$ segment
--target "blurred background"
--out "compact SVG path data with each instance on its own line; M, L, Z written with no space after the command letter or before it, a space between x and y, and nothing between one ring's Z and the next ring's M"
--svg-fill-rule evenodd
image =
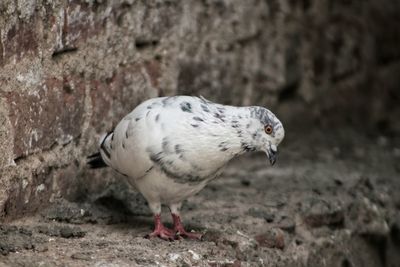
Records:
M215 102L234 105L260 105L271 109L284 123L287 135L282 146L282 162L330 163L345 160L350 171L355 161L364 170L358 178L371 171L370 167L387 180L388 187L397 188L399 184L400 134L400 1L392 0L247 0L203 0L199 1L159 0L89 0L85 1L71 0L40 1L32 0L1 0L0 6L0 216L4 221L33 215L61 199L81 203L101 199L101 203L118 200L124 202L130 198L110 171L95 173L87 170L84 157L96 151L98 137L113 128L120 119L142 101L152 97L170 95L201 95ZM398 215L400 200L395 194L388 197L395 208L391 211ZM336 266L362 266L345 261ZM144 209L142 199L138 207L131 203L131 209ZM399 266L386 260L380 266ZM378 257L384 253L380 242Z

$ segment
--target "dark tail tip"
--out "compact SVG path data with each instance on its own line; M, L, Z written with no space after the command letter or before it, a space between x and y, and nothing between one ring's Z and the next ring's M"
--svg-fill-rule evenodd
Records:
M101 155L98 151L98 153L93 154L87 157L87 163L90 167L91 169L95 169L100 168L107 167L107 165L103 160Z

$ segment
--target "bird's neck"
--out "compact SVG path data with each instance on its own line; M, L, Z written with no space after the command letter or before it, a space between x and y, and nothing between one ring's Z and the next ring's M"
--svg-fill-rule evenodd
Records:
M221 151L226 149L226 153L233 157L244 153L250 151L254 151L258 150L254 138L255 131L254 127L255 122L251 116L251 107L242 107L224 106L223 105L224 109L220 109L220 113L221 127L216 128L216 133L220 138L219 147Z

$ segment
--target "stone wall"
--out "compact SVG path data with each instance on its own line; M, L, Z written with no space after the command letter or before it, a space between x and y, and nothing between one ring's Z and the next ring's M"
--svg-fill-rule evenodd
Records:
M72 199L83 199L94 192L99 192L112 182L106 172L101 173L104 179L88 174L85 165L85 156L94 152L99 135L113 127L121 117L144 99L160 95L183 94L200 94L214 101L239 105L259 104L274 108L289 127L317 125L323 127L348 124L358 127L383 130L387 133L399 133L400 125L395 123L399 116L400 54L400 1L305 0L299 1L283 0L181 1L89 0L85 1L71 0L40 1L32 0L2 0L0 7L0 217L10 218L32 212L61 196Z

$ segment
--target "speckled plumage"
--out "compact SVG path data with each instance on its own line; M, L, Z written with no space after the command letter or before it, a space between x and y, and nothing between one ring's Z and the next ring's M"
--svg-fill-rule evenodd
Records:
M168 205L172 213L178 214L181 202L185 199L198 192L210 181L218 176L224 166L234 157L249 151L265 151L270 159L274 161L278 145L284 137L284 130L281 123L271 111L261 107L236 107L217 104L202 98L186 96L152 98L146 101L138 106L122 120L118 124L113 132L103 136L100 142L100 153L106 164L127 177L127 181L139 190L147 200L154 214L160 214L161 208L161 203ZM265 125L272 125L273 133L267 134L264 129Z

